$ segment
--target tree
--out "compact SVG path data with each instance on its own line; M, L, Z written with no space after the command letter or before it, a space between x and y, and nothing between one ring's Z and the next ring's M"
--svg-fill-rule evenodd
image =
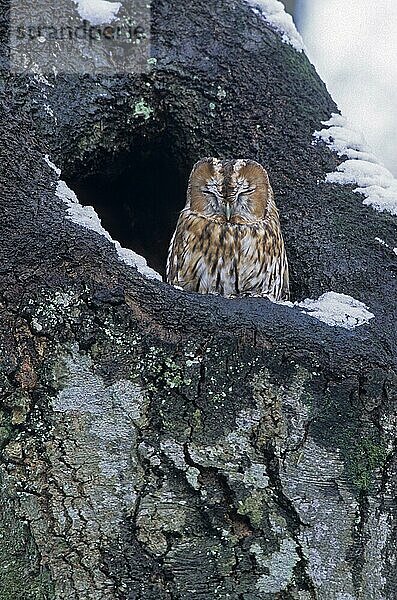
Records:
M313 132L337 109L306 57L281 41L279 34L245 2L154 0L152 42L156 67L146 74L113 76L15 75L2 67L1 217L1 497L0 597L6 599L271 599L394 599L396 449L395 445L396 351L395 255L374 238L395 235L395 218L364 205L352 186L334 186L323 180L343 160L323 145L313 145ZM366 304L376 317L353 331L326 325L298 309L257 298L234 300L188 294L145 276L121 261L112 242L72 221L56 172L44 158L47 153L82 200L94 201L110 225L156 266L164 265L166 247L183 197L188 172L197 158L206 155L252 157L267 166L277 197L291 265L293 299L315 298L329 290L350 295Z
M295 0L285 0L283 2L287 11L292 15L294 14L295 8L296 3Z

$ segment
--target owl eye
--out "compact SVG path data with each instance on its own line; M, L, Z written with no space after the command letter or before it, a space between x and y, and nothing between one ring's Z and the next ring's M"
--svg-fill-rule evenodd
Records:
M240 200L242 200L247 196L251 194L255 191L255 188L250 188L241 192L237 195L237 201Z
M208 190L203 190L203 194L209 197L212 197L213 199L217 199L217 195L213 192Z

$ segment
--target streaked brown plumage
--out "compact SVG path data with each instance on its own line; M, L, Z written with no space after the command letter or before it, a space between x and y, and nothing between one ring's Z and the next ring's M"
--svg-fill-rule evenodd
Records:
M189 181L186 206L181 212L169 251L167 266L167 282L187 290L202 293L220 294L227 297L244 296L265 296L275 300L286 300L289 296L289 284L288 263L273 193L266 170L257 162L250 160L221 161L214 158L205 158L194 166Z

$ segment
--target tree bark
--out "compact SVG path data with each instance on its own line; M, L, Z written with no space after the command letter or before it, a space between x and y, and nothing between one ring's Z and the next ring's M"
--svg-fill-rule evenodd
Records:
M244 2L197 0L155 0L152 9L152 53L158 64L147 74L97 77L12 75L3 59L1 108L0 293L1 352L0 379L1 514L0 595L2 599L190 600L249 599L392 600L395 596L396 502L396 257L374 239L396 235L395 218L364 205L351 187L322 183L341 159L324 146L312 145L312 135L336 108L307 58L282 42L280 36ZM329 290L349 294L368 305L376 318L353 331L328 326L295 309L257 298L234 300L189 294L145 277L119 260L113 245L100 235L69 220L64 202L56 195L57 175L44 161L46 153L63 170L62 177L86 190L96 178L127 177L128 185L143 192L160 173L164 174L164 201L157 195L150 226L140 223L153 266L164 262L165 246L183 202L183 187L192 164L203 155L255 158L268 168L277 198L290 261L293 299L314 298ZM139 197L108 198L105 213L116 209L139 220ZM2 2L2 19L7 17L7 4Z
M295 0L283 0L283 3L285 6L286 11L292 15L292 16L294 15L296 2Z

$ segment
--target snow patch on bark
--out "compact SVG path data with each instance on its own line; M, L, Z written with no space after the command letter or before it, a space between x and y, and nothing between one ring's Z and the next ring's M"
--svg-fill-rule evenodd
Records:
M336 172L327 174L326 181L330 183L343 184L355 184L359 185L354 191L365 196L363 203L381 212L388 212L393 215L397 215L397 181L387 169L379 163L375 155L371 153L365 141L364 137L349 126L346 118L334 113L330 120L321 123L327 127L320 131L314 132L315 141L322 140L334 151L340 156L347 156L347 159L338 166Z
M49 155L46 155L45 154L44 159L46 163L57 175L59 177L61 173L61 169L60 169L50 160Z
M307 314L333 327L341 327L350 330L352 330L369 322L375 315L369 311L366 305L348 295L331 292L323 294L318 300L308 299L293 305L302 309Z
M277 0L244 0L252 6L253 10L263 16L268 23L281 35L283 42L292 45L297 51L301 52L305 49L303 40L301 36L298 32L291 16L286 12L283 3Z
M120 2L112 2L105 0L75 0L80 17L88 21L93 25L99 25L105 23L109 24L115 19L122 5Z
M114 240L104 228L94 208L90 206L81 206L76 195L67 185L64 181L60 180L57 182L56 195L68 206L68 218L75 223L93 231L103 236L114 245L119 259L128 265L136 268L143 275L151 279L162 280L162 276L149 267L145 258L137 254L130 249L123 248L119 242ZM44 159L48 166L55 171L58 177L62 171L53 164L47 154Z
M392 248L387 242L380 238L376 237L375 240L376 241L382 246L386 248L391 250L393 253L397 254L397 248Z
M70 219L75 223L92 230L103 236L115 246L119 259L130 266L136 267L139 272L149 278L162 280L161 276L147 265L147 261L141 256L132 251L131 249L123 248L118 241L113 240L109 233L104 229L98 216L93 207L89 206L85 207L80 204L74 192L68 187L64 181L60 180L57 186L56 195L64 201L68 206L68 214Z

